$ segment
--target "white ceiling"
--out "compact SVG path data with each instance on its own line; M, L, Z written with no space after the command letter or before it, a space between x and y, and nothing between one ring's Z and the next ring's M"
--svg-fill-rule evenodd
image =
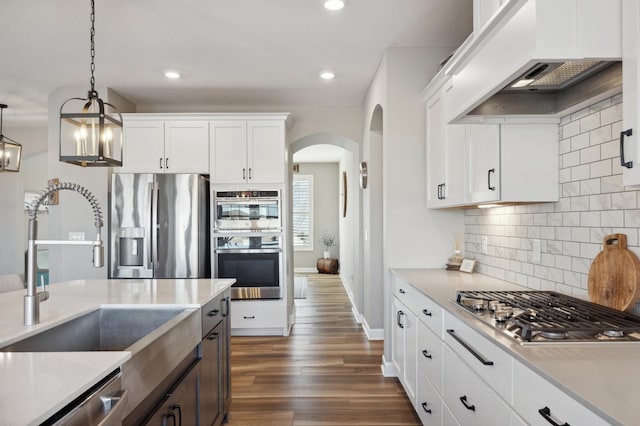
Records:
M96 86L111 88L141 107L148 105L182 105L210 107L214 105L238 106L317 105L331 106L360 105L385 50L390 47L447 47L459 45L471 32L472 0L351 0L341 13L325 11L318 0L96 0ZM47 96L60 86L78 86L82 88L78 96L85 96L89 86L89 22L90 0L2 0L0 4L0 57L4 65L0 68L0 103L6 103L5 122L16 125L43 123L47 115ZM179 70L183 77L177 81L169 81L162 74L169 69ZM319 71L330 69L336 73L336 79L328 82L318 78Z

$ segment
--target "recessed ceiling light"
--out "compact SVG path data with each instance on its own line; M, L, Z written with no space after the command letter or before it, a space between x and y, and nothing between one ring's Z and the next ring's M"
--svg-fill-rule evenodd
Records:
M325 71L320 74L320 77L325 80L331 80L335 78L335 74L333 72L329 71Z
M180 73L176 71L166 71L164 76L170 79L176 79L180 78Z
M346 0L327 0L325 1L324 2L324 8L330 11L337 11L341 10L345 7L346 3Z

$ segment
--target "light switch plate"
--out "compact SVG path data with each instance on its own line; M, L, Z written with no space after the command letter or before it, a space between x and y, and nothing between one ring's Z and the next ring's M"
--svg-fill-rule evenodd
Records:
M483 254L487 254L488 252L488 237L484 236L482 238L482 252Z

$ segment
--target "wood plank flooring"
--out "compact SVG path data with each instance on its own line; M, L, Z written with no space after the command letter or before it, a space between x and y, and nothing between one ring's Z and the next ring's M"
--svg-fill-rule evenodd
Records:
M296 322L289 337L231 337L232 385L233 398L228 426L236 426L391 425L421 425L397 378L383 378L380 368L383 348L383 341L368 341L360 325L355 322L348 297L338 275L305 274L308 278L305 299L295 299L297 310Z

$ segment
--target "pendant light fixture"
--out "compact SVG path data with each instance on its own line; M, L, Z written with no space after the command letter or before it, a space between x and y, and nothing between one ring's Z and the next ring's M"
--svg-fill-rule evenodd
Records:
M20 168L22 149L22 145L5 136L4 136L2 128L3 122L3 112L7 105L5 104L0 104L0 172L19 172Z
M90 40L91 68L90 88L87 98L71 98L64 102L60 109L60 161L82 166L122 166L122 117L119 111L112 105L100 99L96 90L94 74L95 68L95 9L94 0L91 0L91 25Z

